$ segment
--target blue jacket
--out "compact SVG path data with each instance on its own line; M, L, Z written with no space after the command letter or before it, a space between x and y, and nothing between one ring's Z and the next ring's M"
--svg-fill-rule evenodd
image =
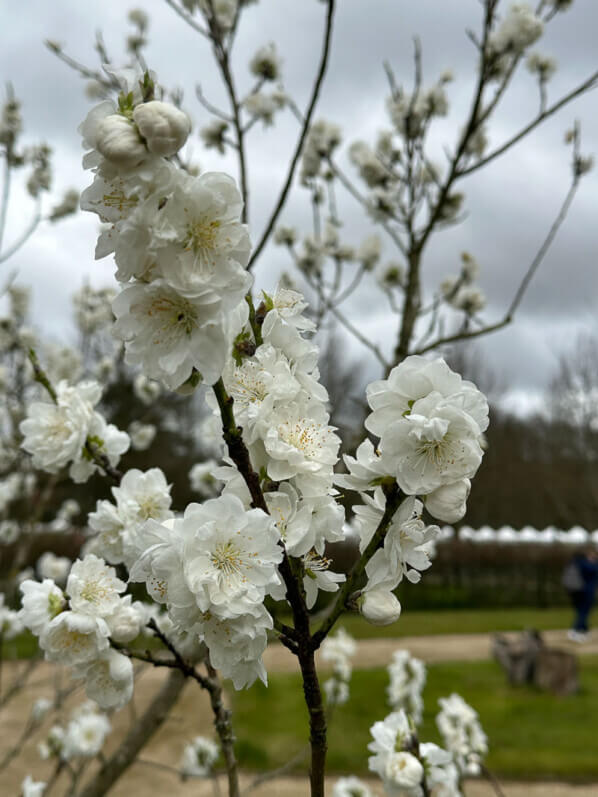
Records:
M591 596L595 594L598 583L598 561L592 561L584 555L575 556L574 560L581 574L584 584L583 591L586 595Z

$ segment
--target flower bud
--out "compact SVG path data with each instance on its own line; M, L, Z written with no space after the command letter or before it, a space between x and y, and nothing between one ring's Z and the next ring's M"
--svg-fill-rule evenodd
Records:
M397 598L391 591L380 588L375 588L368 591L364 591L358 601L359 609L363 617L369 622L374 625L382 626L391 624L399 618L401 611L401 605Z
M110 114L101 121L97 129L95 147L109 162L122 167L134 167L144 160L147 155L147 151L135 127L126 117L119 114Z
M156 155L167 157L176 154L185 143L191 130L191 123L188 115L169 103L154 100L137 106L133 112L133 118L150 152Z
M470 479L462 479L451 484L440 486L425 497L425 506L429 513L436 519L449 523L454 523L462 519L466 511L466 502L470 492L471 484Z
M388 756L387 762L385 768L385 773L386 779L391 786L399 787L401 789L415 789L420 786L424 775L424 769L420 761L413 755L407 752L398 751Z

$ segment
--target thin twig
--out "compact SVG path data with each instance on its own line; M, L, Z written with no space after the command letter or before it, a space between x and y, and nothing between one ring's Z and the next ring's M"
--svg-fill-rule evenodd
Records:
M283 208L291 186L297 164L303 148L304 142L308 132L312 117L318 98L328 63L335 5L335 0L328 0L328 7L322 52L318 71L307 110L304 117L303 124L295 150L292 158L287 176L280 195L264 231L258 243L255 248L248 265L248 271L252 268L268 240L270 235Z
M504 317L498 322L475 330L463 331L439 338L427 345L417 349L414 353L419 355L446 344L478 337L497 331L511 323L516 312L533 277L544 258L567 214L579 185L580 176L575 176L558 214L542 244L523 277L507 310Z
M540 124L582 93L598 87L598 72L595 73L575 89L570 92L543 112L516 134L499 147L485 157L468 167L458 171L457 175L459 178L475 171L502 154L523 138Z

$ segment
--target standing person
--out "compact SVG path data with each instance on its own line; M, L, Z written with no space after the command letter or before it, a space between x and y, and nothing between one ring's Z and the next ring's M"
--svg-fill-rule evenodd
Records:
M589 630L588 623L589 614L595 601L596 591L598 584L598 552L594 549L588 549L576 553L569 564L567 565L563 574L563 584L567 590L575 610L574 627L568 631L568 636L572 641L583 642L587 640Z

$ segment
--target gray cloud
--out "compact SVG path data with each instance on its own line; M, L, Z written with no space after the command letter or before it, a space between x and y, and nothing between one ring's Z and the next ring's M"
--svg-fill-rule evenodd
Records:
M443 162L443 146L454 142L472 93L475 52L464 31L479 28L480 4L475 0L339 0L331 62L318 113L342 125L346 141L372 138L377 130L388 125L384 104L387 88L381 61L389 60L400 82L411 85L414 34L421 35L425 82L433 82L444 68L452 67L457 80L449 86L452 113L438 124L433 139L436 160ZM563 144L563 132L575 117L581 120L587 150L598 138L595 94L588 94L541 127L517 148L465 182L467 217L462 225L439 233L431 243L425 262L425 277L430 288L457 266L460 251L471 250L482 266L481 285L489 296L488 320L499 318L511 299L522 274L550 226L568 187L570 154ZM23 104L28 143L44 138L54 147L57 190L73 184L82 189L90 180L80 167L81 148L76 128L89 109L79 78L42 47L43 38L60 40L69 54L91 63L94 30L102 29L114 61L124 59L122 41L128 29L125 10L119 0L95 2L28 0L26 16L18 4L3 4L2 25L9 35L0 54L0 76L13 82ZM522 304L515 326L480 343L489 362L503 373L506 384L519 394L541 390L554 368L554 355L581 329L594 323L598 283L595 206L598 178L594 172L584 179L571 214ZM98 284L111 280L112 264L93 261L96 221L82 214L59 225L42 229L14 261L22 281L34 284L35 321L53 335L68 334L69 296L85 277ZM320 51L324 6L314 0L264 0L246 10L234 59L241 92L252 85L244 67L257 46L275 40L284 56L285 84L302 107L307 100ZM166 86L181 85L197 127L207 118L194 96L194 85L200 81L207 97L225 107L226 99L206 43L192 31L163 2L145 3L152 16L148 60ZM558 58L559 70L549 91L555 98L596 70L594 35L598 21L598 7L590 0L577 0L570 12L559 15L537 48ZM255 128L250 141L251 221L253 237L257 239L278 193L298 129L289 113L272 129ZM532 116L538 103L532 79L524 70L515 82L489 133L493 147L509 137ZM392 320L373 285L366 285L358 300L348 304L348 313L389 347ZM344 223L343 236L358 243L371 229L350 197L340 197ZM259 286L269 285L281 269L291 266L284 251L268 247L256 274ZM304 227L309 224L308 197L296 188L282 218ZM197 137L192 143L203 168L236 171L234 159L203 151ZM24 223L28 206L26 198L18 193L12 208L10 235ZM351 353L361 353L360 345L346 342ZM385 257L396 256L387 244Z

